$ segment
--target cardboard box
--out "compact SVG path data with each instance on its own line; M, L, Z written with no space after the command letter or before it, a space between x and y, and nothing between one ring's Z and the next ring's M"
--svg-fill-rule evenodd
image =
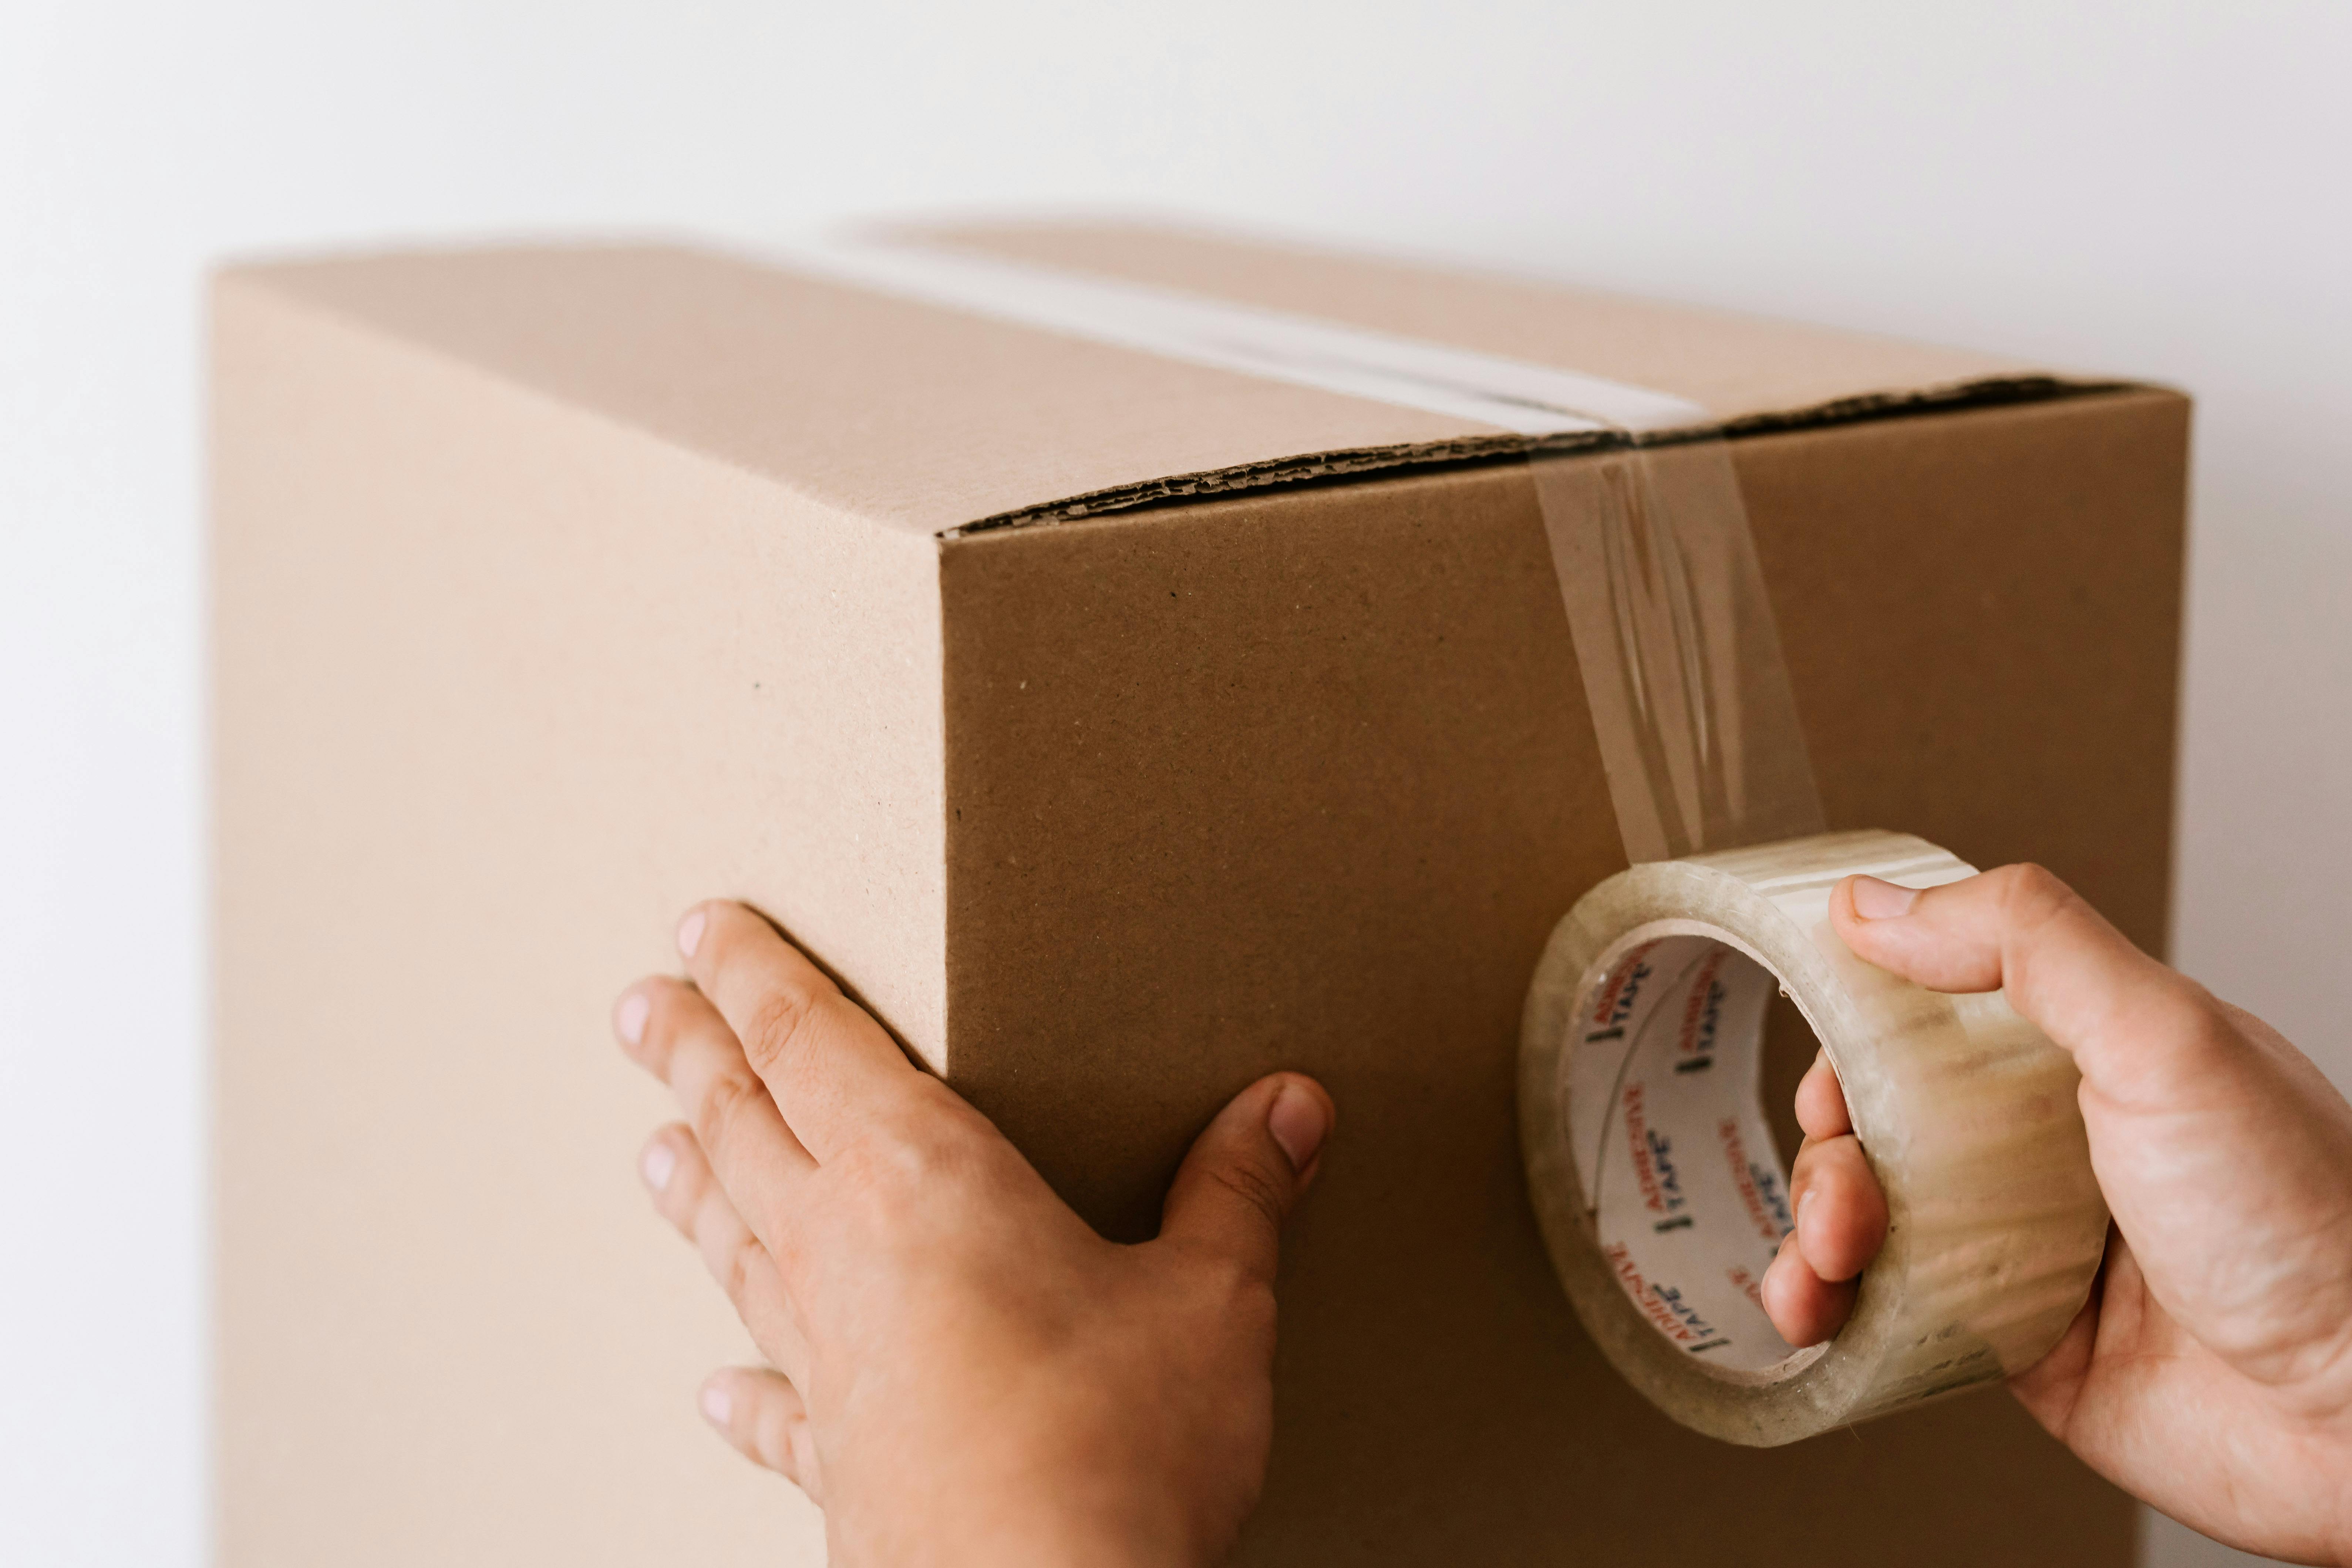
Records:
M1276 1459L1244 1563L1748 1562L2125 1564L2133 1512L1995 1392L1780 1451L1735 1450L1680 1431L1635 1398L1584 1340L1546 1265L1522 1189L1510 1095L1518 1009L1540 942L1573 899L1622 863L1542 527L1523 468L1477 459L1494 430L869 293L709 253L656 247L417 254L231 268L215 292L220 1522L225 1565L817 1562L814 1511L721 1448L692 1409L699 1375L748 1352L719 1294L645 1202L632 1156L668 1107L611 1046L605 1012L619 985L669 963L670 922L691 899L727 892L770 910L1112 1235L1144 1236L1180 1152L1233 1090L1276 1066L1318 1074L1343 1120L1286 1247ZM1832 826L1912 830L1980 863L2044 861L2152 948L2166 930L2188 405L2172 392L2061 379L2004 360L1541 287L1131 227L965 229L938 241L1571 368L1693 397L1724 416Z

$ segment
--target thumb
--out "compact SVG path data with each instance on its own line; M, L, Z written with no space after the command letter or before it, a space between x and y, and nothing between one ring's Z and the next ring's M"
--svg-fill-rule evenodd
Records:
M1833 890L1829 903L1832 926L1857 957L1936 991L1960 993L2004 991L2011 1005L2075 1057L2086 1079L2100 1084L2123 1068L2146 1072L2154 1045L2178 1037L2180 1013L2210 1004L2199 986L2137 948L2058 878L2037 865L2012 865L1918 892L1865 877L1849 877Z
M1337 1117L1330 1096L1313 1079L1296 1073L1276 1073L1252 1084L1231 1101L1196 1141L1177 1174L1163 1210L1161 1238L1223 1255L1251 1276L1270 1281L1275 1272L1281 1223L1316 1173L1322 1147Z

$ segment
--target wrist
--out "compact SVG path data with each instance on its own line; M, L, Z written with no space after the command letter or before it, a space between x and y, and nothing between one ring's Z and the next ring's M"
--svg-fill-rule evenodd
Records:
M1213 1568L1212 1560L1193 1551L1181 1531L1166 1520L1152 1520L1129 1512L1092 1512L1054 1499L1033 1500L1021 1519L1002 1521L987 1535L985 1549L961 1558L979 1568Z
M941 1543L953 1543L953 1560L965 1568L1214 1568L1230 1542L1203 1542L1198 1521L1160 1465L1132 1461L1099 1448L1090 1454L1046 1456L1065 1444L1028 1445L1002 1431L955 1463L895 1465L881 1489L837 1489L827 1500L831 1557L844 1568L926 1568L940 1560ZM907 1478L928 1478L920 1495L908 1494Z
M966 1568L1213 1568L1215 1559L1195 1549L1178 1521L1152 1517L1147 1510L1075 1506L1066 1495L991 1498L982 1508L910 1505L873 1529L844 1518L830 1533L829 1559L843 1568L926 1568L940 1561L941 1543L953 1542L953 1561Z
M973 1523L990 1547L967 1560L1000 1568L1213 1568L1223 1553L1204 1549L1191 1510L1185 1507L1158 1456L1122 1458L1099 1449L1056 1465L1025 1465L1018 1475L989 1489L982 1506L972 1510Z

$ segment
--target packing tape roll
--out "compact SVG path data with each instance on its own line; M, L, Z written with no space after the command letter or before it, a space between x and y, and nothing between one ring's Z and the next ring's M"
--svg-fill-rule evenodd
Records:
M1927 991L1856 959L1828 923L1828 896L1853 872L1919 889L1963 879L1973 868L1920 838L1870 831L1830 834L1633 867L1591 890L1556 929L1535 975L1524 1015L1518 1102L1529 1191L1556 1269L1583 1324L1618 1371L1664 1413L1691 1428L1739 1445L1777 1446L1986 1383L2032 1364L2057 1342L2085 1301L2104 1252L2108 1215L2090 1164L2073 1060L1996 994L1950 996ZM1793 1350L1773 1330L1760 1305L1759 1283L1791 1224L1787 1183L1759 1096L1763 1024L1776 988L1794 1000L1839 1074L1861 1144L1886 1194L1890 1224L1884 1249L1864 1273L1851 1321L1827 1345Z

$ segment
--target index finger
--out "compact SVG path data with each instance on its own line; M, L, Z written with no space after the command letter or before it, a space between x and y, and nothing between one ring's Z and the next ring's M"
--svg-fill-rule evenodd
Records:
M693 980L733 1030L751 1068L765 1083L788 1126L820 1163L898 1109L921 1078L888 1033L759 914L737 901L714 900L689 910L678 928L678 944Z

